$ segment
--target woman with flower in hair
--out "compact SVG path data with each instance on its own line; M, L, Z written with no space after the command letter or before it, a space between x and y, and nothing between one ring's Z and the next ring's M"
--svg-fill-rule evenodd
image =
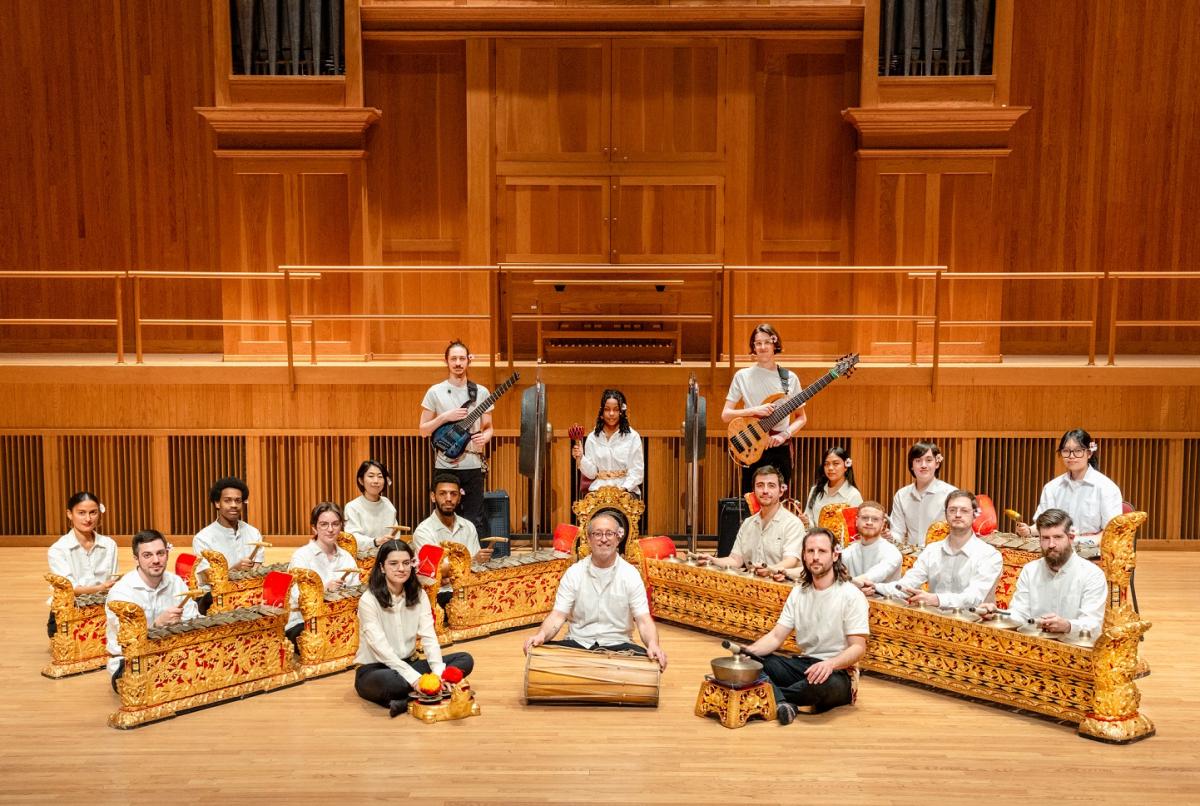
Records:
M801 518L806 528L817 527L821 510L826 504L842 503L849 507L857 507L864 499L856 486L852 460L848 450L841 446L832 446L825 454L821 465L817 467L813 485L810 489Z
M76 596L95 593L107 593L119 577L118 568L117 546L114 540L96 531L105 507L94 493L80 490L67 500L66 517L72 528L48 549L49 572L65 578L71 582ZM51 637L57 632L52 612L48 624L48 633Z
M1097 445L1089 433L1079 427L1065 432L1059 441L1058 452L1067 472L1044 485L1033 520L1052 507L1068 513L1074 525L1077 542L1097 544L1110 519L1122 513L1122 495L1118 486L1098 470ZM1023 537L1028 537L1035 532L1024 522L1017 524L1017 533Z
M623 393L616 389L605 389L601 397L600 406L593 432L588 435L583 445L575 444L571 452L579 465L580 472L591 481L589 489L594 490L608 486L618 487L640 497L640 486L644 477L644 459L641 436L629 425L627 401Z

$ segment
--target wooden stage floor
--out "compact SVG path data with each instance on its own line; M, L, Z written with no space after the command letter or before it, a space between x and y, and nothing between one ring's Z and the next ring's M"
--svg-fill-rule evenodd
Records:
M59 801L83 804L120 803L349 802L412 799L420 803L731 803L870 802L877 804L965 803L1000 804L1029 799L1096 803L1200 802L1200 651L1187 631L1199 603L1200 553L1142 552L1137 578L1141 610L1154 625L1143 646L1153 674L1140 682L1144 712L1156 723L1158 735L1133 746L1108 746L1076 737L1075 728L883 679L864 677L857 706L805 718L786 728L756 721L736 731L693 716L694 699L709 660L722 652L715 638L671 625L662 626L662 641L671 659L658 709L527 707L521 703L523 660L520 647L529 630L459 644L477 660L473 681L483 712L480 718L428 726L387 712L354 696L352 671L125 732L105 726L117 702L103 671L52 682L38 674L46 659L45 549L3 548L0 553L10 585L0 590L0 675L4 692L0 731L0 803ZM272 549L271 561L284 559L290 550Z

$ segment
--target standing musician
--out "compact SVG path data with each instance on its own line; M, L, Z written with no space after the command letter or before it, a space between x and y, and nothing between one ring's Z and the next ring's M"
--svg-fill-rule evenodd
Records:
M447 346L444 356L448 371L448 379L430 387L422 400L419 427L419 435L428 438L442 425L457 422L465 418L476 404L489 396L489 392L485 387L467 379L471 356L466 345L457 339ZM487 536L489 532L484 509L485 471L483 452L493 436L491 408L471 425L471 441L466 451L456 459L450 459L438 451L435 460L435 470L448 472L456 477L463 491L459 510L474 526L478 535Z
M1070 515L1076 530L1076 539L1082 543L1097 544L1110 519L1122 513L1122 494L1117 485L1098 470L1097 445L1088 432L1079 427L1065 432L1059 442L1058 451L1067 472L1047 483L1042 490L1035 518L1052 508L1064 510ZM1026 523L1017 523L1017 534L1028 538L1032 532Z
M572 455L579 465L580 472L591 481L589 489L594 490L604 487L618 487L640 497L644 473L644 464L642 438L629 424L626 398L619 389L606 389L602 394L594 431L587 436L584 445L576 444L572 447Z
M769 576L793 568L799 564L804 532L803 524L799 518L782 505L782 497L787 488L780 470L768 465L759 467L754 472L754 495L760 506L759 512L742 521L729 557L720 558L705 554L698 555L699 563L737 568L748 567L761 576Z
M883 506L874 500L859 504L856 519L858 538L843 550L841 558L851 577L851 581L861 588L866 585L894 581L899 578L902 565L902 557L898 549L887 539L882 536L886 522Z
M869 631L867 598L850 582L849 574L841 562L836 537L826 528L810 529L803 539L803 572L799 582L789 594L775 628L745 649L744 653L761 659L764 672L771 682L775 694L777 719L782 726L795 720L798 706L821 711L852 702L852 684L848 670L865 654ZM803 648L805 654L799 658L773 655L794 630L796 644Z
M118 577L118 549L114 540L97 532L96 527L103 512L102 504L93 492L82 491L74 494L67 500L66 513L71 529L48 549L49 571L70 581L76 596L105 592L111 589ZM51 611L47 626L48 636L53 637L57 631L54 615Z
M249 488L240 478L226 477L214 482L209 492L209 498L216 511L216 519L194 536L192 543L193 553L198 557L195 570L198 583L207 588L207 571L209 564L202 554L204 550L216 551L225 556L230 571L249 570L260 564L264 557L264 548L250 544L262 542L262 536L258 529L241 520L244 505L249 500ZM206 613L212 601L211 592L202 599L199 605L201 614Z
M397 512L393 503L383 494L391 484L391 476L385 465L373 459L362 461L356 473L356 483L361 495L344 506L345 530L354 536L360 552L380 545L392 535L391 527L396 524Z
M908 451L908 466L913 482L896 492L893 499L890 527L893 539L900 543L908 543L918 548L925 545L927 531L930 525L942 517L947 495L955 490L954 486L937 477L943 458L940 448L933 442L917 442Z
M407 543L394 539L382 544L368 581L368 589L359 600L358 613L360 636L354 685L357 696L388 708L392 718L407 711L409 694L422 674L431 673L440 676L447 666L457 667L466 678L473 669L473 657L467 653L453 653L443 657L436 634L431 605L417 578L415 553ZM418 636L425 659L416 657Z
M809 491L804 513L800 517L807 529L817 526L821 511L827 504L842 503L849 507L855 507L862 503L863 498L856 485L852 459L847 449L841 446L832 446L825 454L821 465L817 467L813 485Z
M750 335L750 348L757 364L740 370L734 375L722 412L722 421L726 423L743 416L766 417L774 411L776 403L763 403L768 396L782 392L787 396L795 395L803 389L796 374L777 365L775 357L783 351L782 341L772 326L765 323L757 326ZM793 465L789 439L797 434L807 421L806 410L802 406L796 415L785 425L781 423L771 435L769 446L758 460L742 470L741 478L742 494L753 490L753 471L760 466L769 465L779 469L785 482L791 478ZM742 408L734 408L741 400Z
M950 529L947 539L925 546L914 565L899 581L863 585L863 591L868 595L880 594L905 599L908 604L950 608L967 608L994 601L994 592L1002 570L1002 555L973 533L973 523L979 512L974 493L963 490L955 490L946 497L945 512ZM920 586L928 581L928 592L919 590Z
M343 529L343 516L338 506L331 502L322 502L315 506L310 515L310 527L313 535L309 542L295 551L289 563L289 568L303 568L316 572L320 578L326 591L335 591L347 585L358 585L360 580L355 558L338 546L337 539ZM294 584L291 588L291 610L285 630L287 637L295 643L297 638L304 628L304 622L298 607L299 590Z
M1074 547L1075 534L1071 517L1062 509L1050 508L1035 519L1042 557L1025 565L1019 576L1015 593L1008 607L1013 618L1022 622L1033 619L1042 631L1076 636L1085 631L1097 637L1103 624L1109 588L1104 572L1096 565L1075 554ZM982 604L976 610L985 620L995 616L995 604Z
M667 656L659 644L657 630L651 615L645 586L638 570L618 555L617 548L624 531L615 517L602 512L589 519L587 534L591 554L570 567L560 580L553 608L536 633L525 640L524 651L546 644L601 651L631 651L657 661L662 670L667 667ZM631 628L635 622L646 647L630 642ZM561 641L552 640L569 619L567 638Z
M189 595L188 583L166 569L170 548L161 532L147 528L135 534L132 539L132 549L136 564L135 569L125 574L109 589L105 605L107 650L110 656L107 665L114 691L125 667L121 645L118 639L119 621L108 606L114 601L136 603L144 612L149 627L161 627L195 618L200 615L197 605Z

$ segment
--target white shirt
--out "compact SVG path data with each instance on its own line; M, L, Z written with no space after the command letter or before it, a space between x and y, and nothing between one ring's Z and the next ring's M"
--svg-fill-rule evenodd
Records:
M915 589L928 582L929 591L939 596L939 607L966 608L994 600L994 593L1002 568L1002 556L997 550L973 534L959 551L952 550L949 538L930 544L923 549L912 568L896 583L882 583L877 589L883 594L900 597L900 587Z
M298 548L293 554L288 568L303 568L316 572L324 585L335 579L341 579L347 585L359 585L361 577L357 570L356 560L345 550L338 547L335 554L331 557L322 550L317 539L313 538L309 543ZM299 595L298 586L292 585L290 599L291 610L285 630L303 621L298 605ZM355 569L353 573L341 573L347 569Z
M436 634L430 601L424 591L420 591L418 603L412 607L405 607L403 595L394 601L391 607L386 609L381 606L375 595L368 590L360 598L358 608L360 632L359 646L355 659L356 664L382 663L399 673L413 687L421 674L406 662L415 651L416 637L420 636L423 650L432 672L440 676L445 668Z
M1088 466L1083 479L1077 482L1072 480L1067 472L1044 485L1034 519L1051 507L1061 509L1070 515L1077 536L1090 535L1098 537L1112 518L1122 513L1122 494L1114 482L1096 469Z
M375 539L391 535L391 527L396 524L397 510L386 496L381 495L378 501L372 503L363 495L346 504L344 509L345 531L354 535L360 552L373 548Z
M825 505L843 503L850 507L857 507L863 502L863 498L859 490L848 482L844 480L840 487L836 490L831 492L827 489L818 494L815 500L805 511L812 527L817 527L820 514ZM810 500L815 489L815 484L809 491L806 501Z
M420 407L431 412L436 416L466 406L469 395L467 383L457 387L446 380L428 388ZM448 460L440 451L436 454L435 467L441 469L477 469L482 467L481 455L469 445L462 455L456 460ZM478 383L476 398L471 410L485 400L491 392L484 386ZM470 432L477 433L482 430L480 417L471 425ZM493 407L485 411L492 411Z
M765 369L756 364L736 371L725 399L731 403L737 403L740 399L744 408L754 407L762 404L767 396L784 392L777 369ZM797 375L793 372L787 369L788 383L787 396L792 397L803 389ZM777 424L771 433L781 433L787 430L790 417Z
M1103 623L1109 588L1104 572L1095 564L1078 556L1073 551L1057 573L1052 572L1043 558L1028 563L1022 569L1009 608L1013 616L1022 620L1040 617L1052 613L1071 621L1071 634L1077 634L1082 630L1091 630L1093 639L1098 638Z
M94 544L90 550L84 550L73 529L54 542L47 552L50 572L68 579L74 587L87 587L107 582L108 577L118 572L118 545L109 537L94 533Z
M645 585L636 568L619 556L613 566L603 569L593 566L590 555L571 566L561 578L556 594L553 610L569 616L568 639L590 648L594 645L609 646L629 642L634 620L650 612Z
M907 485L895 493L890 520L890 527L893 538L899 542L906 542L917 547L925 546L927 531L932 523L945 519L945 498L957 488L942 480L935 477L923 493L917 491L915 483Z
M863 577L873 583L890 582L899 579L902 565L902 554L889 540L878 536L869 546L861 539L851 543L841 554L841 559L853 579Z
M192 542L192 550L198 559L194 570L197 574L208 569L209 564L201 552L205 550L220 552L225 558L231 567L245 558L252 558L252 562L262 562L265 555L263 547L250 547L249 543L262 542L262 535L256 528L247 523L239 521L235 529L229 529L216 520L195 535Z
M644 464L642 438L632 427L628 434L621 434L618 429L610 438L602 429L600 434L588 433L584 445L584 453L579 465L581 472L588 477L594 479L589 489L594 490L609 486L617 487L639 495L644 475ZM626 475L620 478L604 479L595 478L600 471L626 471Z
M136 568L115 583L108 593L105 606L106 620L106 648L110 657L106 665L110 675L116 672L122 659L122 647L118 640L119 621L109 607L112 602L119 601L129 602L138 605L145 613L147 624L150 628L161 614L180 603L180 595L189 590L188 583L171 572L164 572L158 588L149 588ZM182 613L182 620L187 621L196 618L200 615L195 601L189 597L185 602Z
M862 592L851 583L836 581L824 590L818 590L810 585L796 585L789 594L777 623L795 633L795 640L805 656L826 660L835 657L847 647L849 635L869 636L869 605Z
M781 562L785 556L800 558L805 529L799 518L781 505L767 524L762 523L762 512L751 516L741 523L730 555L740 555L747 565L775 565Z
M456 514L453 528L447 528L435 511L415 528L412 535L412 543L413 551L418 553L426 545L439 545L443 542L455 542L464 545L472 558L481 550L476 527L471 521ZM453 589L447 580L443 580L442 591Z

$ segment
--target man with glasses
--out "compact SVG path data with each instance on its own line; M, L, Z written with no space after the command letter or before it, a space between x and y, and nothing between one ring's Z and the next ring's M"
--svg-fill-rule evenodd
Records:
M588 521L587 538L591 553L566 571L559 584L553 608L535 634L525 641L524 651L546 644L600 651L629 651L655 659L663 670L667 667L667 656L659 645L656 627L650 613L646 589L637 569L618 555L617 548L623 536L623 530L614 515L599 513ZM635 623L645 648L631 642L631 630ZM567 620L570 626L565 640L553 640Z
M335 591L347 585L360 585L360 577L354 557L338 546L337 540L343 529L343 514L337 504L330 502L321 502L311 511L310 522L313 536L308 543L295 551L289 563L289 569L300 568L311 570L318 574L327 592ZM285 631L294 644L304 628L304 622L298 607L298 588L294 585L291 590L291 610Z
M722 414L722 421L728 423L739 417L767 417L773 412L777 403L763 403L767 397L781 392L790 398L802 390L797 374L776 365L776 356L783 351L783 342L771 324L764 323L757 326L750 336L750 349L756 363L735 373L728 392ZM759 466L770 465L781 471L784 482L791 480L793 464L789 440L803 428L806 422L806 410L802 407L787 421L780 423L772 433L769 445L758 460L742 470L741 483L743 494L753 491L754 478L753 473ZM736 407L741 400L741 408Z
M945 512L950 529L947 539L926 545L910 570L897 582L864 585L863 590L867 595L879 594L906 600L908 604L947 608L967 608L994 601L994 593L1002 568L1001 554L974 534L973 523L978 514L975 494L964 490L955 490L946 497ZM928 583L928 591L919 590L923 583Z

